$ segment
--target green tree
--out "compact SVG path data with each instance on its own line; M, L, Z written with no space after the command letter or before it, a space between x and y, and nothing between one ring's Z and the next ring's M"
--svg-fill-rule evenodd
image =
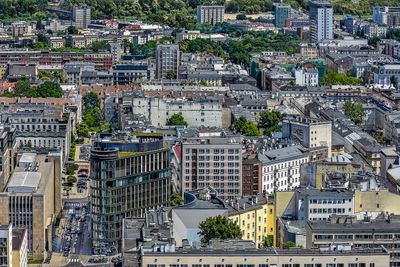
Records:
M91 44L91 46L90 46L94 53L95 52L96 52L108 50L108 45L107 41L96 41Z
M238 132L245 136L260 136L260 133L258 129L254 124L253 122L249 121L247 121L245 117L241 116L237 121L236 119L233 123L233 125Z
M350 76L346 76L345 74L330 72L323 77L321 84L324 85L359 85L363 84L363 80L362 79L358 79Z
M344 107L344 111L345 115L349 117L356 125L360 127L362 125L363 119L366 113L365 112L363 109L363 108L362 104L355 103L351 101L346 101Z
M291 241L288 241L283 244L283 249L288 249L292 247L296 247L296 244L295 243Z
M274 236L272 235L267 235L267 236L264 240L264 247L273 247Z
M91 109L85 114L84 119L85 123L90 127L99 127L103 122L103 116L101 111L100 108L96 107L92 109Z
M84 123L79 123L76 125L77 135L80 137L84 137L89 138L89 127Z
M183 116L179 114L173 114L167 121L167 125L185 126L187 127L188 125L189 124L185 121Z
M246 121L243 127L241 134L245 136L260 136L260 133L256 125L251 121Z
M282 131L282 126L281 128L280 122L282 121L283 115L283 114L277 111L261 111L260 116L259 127L264 128L264 133L265 135L269 135L273 132L278 132Z
M171 199L170 204L172 206L178 206L184 204L184 202L182 198L179 194L175 193L172 193L170 199Z
M241 229L236 223L229 220L225 217L219 215L215 217L209 217L204 221L200 223L199 227L200 231L199 233L202 237L201 241L204 243L208 243L211 239L215 238L220 239L241 239L242 235Z
M50 97L61 98L63 94L62 88L61 88L60 84L56 82L47 81L37 87L37 95L40 97Z
M76 182L77 182L77 178L75 176L69 175L67 179L67 182L72 184Z
M13 96L18 97L36 97L37 95L36 87L31 87L30 82L25 78L23 78L16 82L14 89Z
M99 126L99 132L104 133L109 133L111 130L111 123L107 121L102 120L102 121Z
M89 110L94 108L96 107L100 108L100 100L98 96L95 92L90 92L86 94L83 99L84 103L85 110Z
M171 69L167 71L167 75L166 78L169 79L176 79L176 75L174 71L174 70Z

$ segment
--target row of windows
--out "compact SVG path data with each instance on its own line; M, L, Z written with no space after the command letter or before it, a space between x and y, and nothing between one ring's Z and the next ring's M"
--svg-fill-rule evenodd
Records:
M316 263L318 264L304 264L301 266L306 267L324 267L322 266L329 267L345 267L345 264L341 263L328 263L324 265L320 264ZM367 267L367 263L350 263L346 265L348 266L346 267ZM213 267L232 267L235 265L229 264L214 264ZM275 264L258 264L258 267L276 267L279 265ZM189 265L187 264L170 264L169 267L189 267ZM299 267L302 265L298 264L281 264L282 267ZM210 267L210 264L192 264L191 267ZM236 267L254 267L257 265L251 264L237 264ZM167 265L163 264L148 264L147 267L164 267ZM374 263L370 263L368 267L375 267Z
M239 154L239 149L213 149L213 153L216 154L223 154L227 152L229 154ZM208 154L210 153L210 149L199 149L199 154ZM186 151L187 154L189 154L191 153L191 149L187 148ZM197 151L195 150L197 149L193 149L194 150L193 152Z
M323 208L324 209L319 208L321 209L310 209L309 213L310 212L312 214L321 214L332 213L336 213L341 214L339 213L344 213L346 212L345 208L332 208L334 209L328 208L329 209ZM348 212L351 212L351 208L350 209L349 207Z
M313 199L308 202L311 204L341 204L346 202L346 199ZM353 200L351 199L347 199L348 202L350 202Z
M267 172L277 170L275 169L281 170L281 169L290 167L295 166L299 166L297 165L307 163L307 158L305 158L303 159L297 160L288 162L275 165L266 167L264 167L264 172Z

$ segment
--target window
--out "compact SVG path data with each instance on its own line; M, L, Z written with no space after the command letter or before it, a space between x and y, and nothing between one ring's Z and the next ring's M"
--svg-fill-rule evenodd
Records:
M268 264L259 264L259 267L268 267Z
M348 264L348 267L357 267L357 264L355 263L352 263Z

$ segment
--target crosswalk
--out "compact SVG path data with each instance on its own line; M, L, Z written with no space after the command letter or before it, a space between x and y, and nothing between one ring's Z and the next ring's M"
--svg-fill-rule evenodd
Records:
M70 258L69 257L68 262L80 262L80 259L76 258Z

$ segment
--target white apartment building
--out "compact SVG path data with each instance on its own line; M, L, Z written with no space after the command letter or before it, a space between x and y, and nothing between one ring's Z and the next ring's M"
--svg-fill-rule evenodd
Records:
M294 146L290 146L283 148L275 149L258 154L258 158L262 163L262 191L270 194L276 191L281 191L292 190L300 186L300 166L308 162L309 160L309 155L306 150L306 149L299 145Z
M296 191L296 202L297 218L300 224L304 225L307 220L314 221L327 221L331 215L335 214L343 216L344 215L354 215L354 195L352 191L343 189L333 190L324 189L305 189Z
M301 86L317 86L318 84L318 72L316 69L306 68L302 68L304 69L296 70L295 71L296 84L300 85Z

